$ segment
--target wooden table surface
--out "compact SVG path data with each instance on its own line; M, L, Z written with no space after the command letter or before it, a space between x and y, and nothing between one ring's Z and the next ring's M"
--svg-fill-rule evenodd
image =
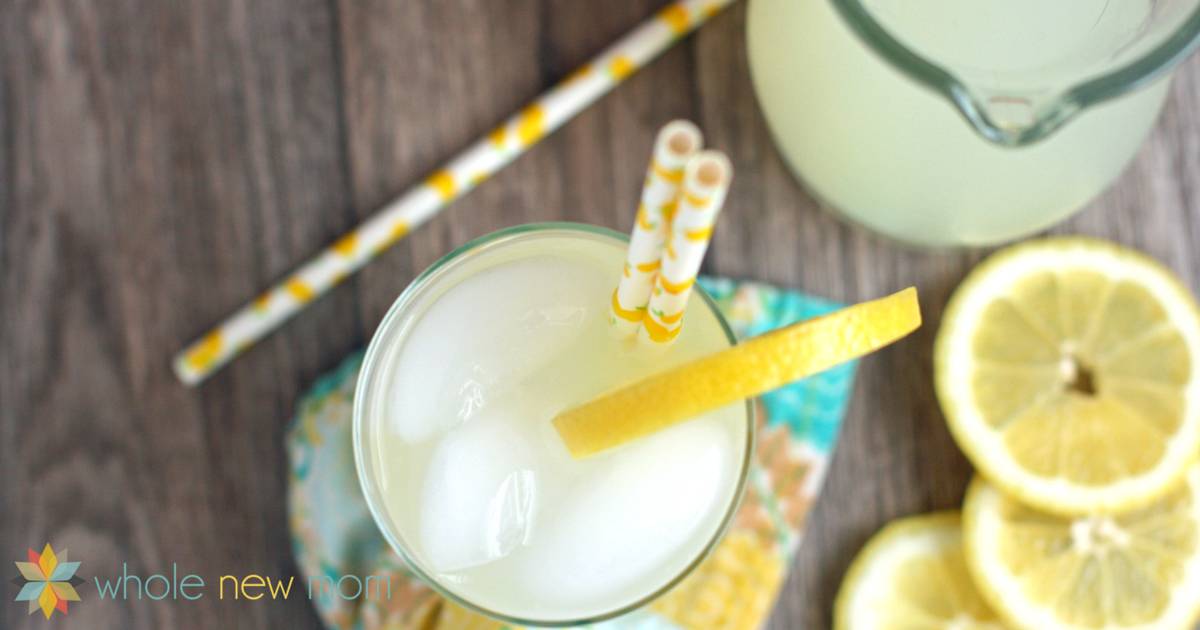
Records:
M771 143L750 87L744 43L744 6L734 6L462 201L458 202L197 390L181 387L167 367L174 351L648 15L658 0L582 3L563 0L227 0L149 1L7 0L0 9L0 556L13 560L48 540L85 561L84 575L168 569L204 574L294 572L286 521L283 432L297 394L368 339L388 305L417 273L454 246L498 228L528 221L573 219L628 230L652 133L669 118L688 117L701 124L712 144L730 152L738 175L706 267L712 273L762 280L852 302L913 284L921 288L928 324L914 337L864 362L828 480L770 628L828 628L833 596L850 559L867 537L892 517L958 505L971 469L946 432L931 387L930 346L948 293L984 252L915 252L839 222L818 207L789 175ZM1105 236L1149 251L1198 288L1200 186L1200 62L1185 64L1155 134L1115 187L1057 231ZM208 597L195 602L122 604L86 600L58 628L317 628L318 621L305 599L251 605ZM0 627L44 628L19 605L3 604Z

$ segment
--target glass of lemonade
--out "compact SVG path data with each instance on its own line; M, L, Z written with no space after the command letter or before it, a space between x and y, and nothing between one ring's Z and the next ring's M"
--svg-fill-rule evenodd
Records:
M635 340L617 340L609 332L609 304L624 261L627 238L603 228L571 224L535 224L503 230L463 245L418 277L393 304L369 345L357 385L353 423L355 455L360 483L379 529L417 575L449 599L494 618L522 625L569 625L611 618L646 604L685 577L715 545L732 518L745 485L753 441L753 406L742 401L600 455L573 461L550 423L556 414L626 382L731 346L736 340L712 301L700 290L687 308L683 331L669 350L640 347Z
M1116 178L1149 133L1168 93L1170 72L1200 38L1200 0L750 0L747 23L749 66L759 101L780 152L813 194L851 220L901 240L926 245L985 245L1016 238L1050 226L1080 208Z

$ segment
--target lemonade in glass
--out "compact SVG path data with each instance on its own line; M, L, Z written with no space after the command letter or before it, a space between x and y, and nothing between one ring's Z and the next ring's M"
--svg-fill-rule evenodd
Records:
M732 517L745 485L753 440L753 407L744 399L594 457L572 459L550 421L556 414L630 381L732 346L735 337L704 292L688 303L685 328L669 349L649 349L612 336L609 329L609 300L625 255L626 237L602 228L570 224L539 224L506 229L464 245L428 269L396 300L370 343L357 386L354 410L354 445L360 483L379 529L418 575L447 598L490 617L525 625L566 625L610 618L646 604L688 574L715 545Z

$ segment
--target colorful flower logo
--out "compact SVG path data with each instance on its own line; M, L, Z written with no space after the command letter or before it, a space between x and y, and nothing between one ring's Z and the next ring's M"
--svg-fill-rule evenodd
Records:
M15 581L24 584L14 601L29 601L29 615L39 608L48 620L56 609L65 615L68 611L68 602L79 602L80 598L75 588L76 584L81 584L83 580L75 576L81 562L67 562L67 550L63 550L61 554L56 554L48 542L40 554L31 549L27 551L29 562L14 562L21 574Z

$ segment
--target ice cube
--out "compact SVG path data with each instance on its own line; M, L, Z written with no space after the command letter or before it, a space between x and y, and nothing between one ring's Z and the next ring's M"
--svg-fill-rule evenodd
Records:
M591 282L579 282L579 271L542 257L532 257L481 272L462 282L456 290L444 294L412 325L390 378L389 429L409 443L421 442L461 424L506 390L566 351L589 322L602 315Z
M538 508L538 473L531 444L516 431L506 405L500 405L448 433L434 447L422 490L420 540L425 559L433 570L440 573L450 573L485 564L503 558L528 541Z
M567 610L584 602L636 599L640 594L635 590L624 593L621 589L645 589L647 576L658 576L661 584L679 572L690 559L684 549L716 527L728 498L725 488L732 488L729 477L736 474L738 462L733 460L733 451L722 444L739 438L725 423L696 422L682 424L616 450L573 483L570 492L559 502L545 501L543 509L547 516L542 519L532 545L512 560L520 565L512 572L525 582L523 589Z
M537 477L531 469L523 469L509 473L504 480L490 502L485 521L485 537L490 557L503 557L508 555L518 546L527 544L532 534L537 496Z

